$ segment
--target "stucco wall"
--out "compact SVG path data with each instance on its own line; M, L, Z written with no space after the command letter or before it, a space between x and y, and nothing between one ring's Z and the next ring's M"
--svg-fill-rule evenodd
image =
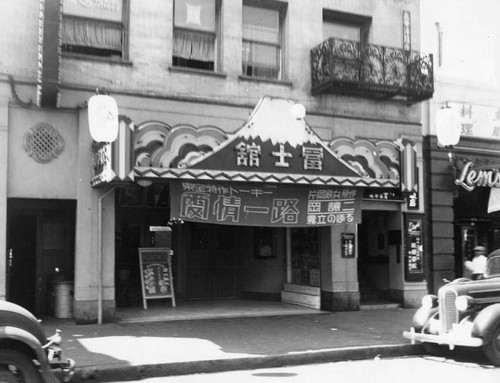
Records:
M10 108L8 151L8 198L15 198L71 199L76 199L76 191L77 175L75 171L78 160L78 154L77 139L78 135L77 112L69 110L57 110L29 109L17 107L13 105ZM64 141L64 149L57 157L46 163L38 162L28 155L24 147L25 135L33 133L32 129L40 123L44 123L50 125L57 131Z

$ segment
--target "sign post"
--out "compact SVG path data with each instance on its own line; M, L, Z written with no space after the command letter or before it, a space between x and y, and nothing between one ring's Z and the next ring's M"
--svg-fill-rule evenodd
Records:
M176 307L175 300L171 263L172 250L165 248L139 248L139 257L143 303L144 309L147 309L147 299L157 299L172 298L172 307Z

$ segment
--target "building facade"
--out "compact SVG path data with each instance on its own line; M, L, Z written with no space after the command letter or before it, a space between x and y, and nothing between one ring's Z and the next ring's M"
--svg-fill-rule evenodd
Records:
M1 108L0 223L0 296L40 313L54 310L54 285L70 281L75 291L71 302L76 323L112 321L118 307L139 304L145 293L140 249L169 248L172 275L177 300L236 298L284 301L332 311L359 309L365 298L375 294L409 307L418 305L427 288L424 257L425 207L421 102L433 96L433 58L420 52L420 1L197 0L103 1L56 0L24 0L2 5L0 81ZM94 143L89 132L88 100L97 93L110 95L116 100L120 116L118 139L112 143Z
M426 165L426 202L428 257L427 261L429 290L435 292L448 280L468 275L463 263L472 257L474 246L485 246L489 253L499 247L499 218L495 193L499 185L496 179L498 172L498 141L500 125L499 112L500 61L499 56L500 29L491 16L500 8L494 1L486 1L478 6L466 0L456 2L444 1L439 4L428 1L421 1L422 47L428 52L432 52L434 57L435 89L434 97L424 103L423 112L424 146L424 157ZM448 123L447 129L459 131L459 141L452 147L442 147L437 138L436 115L443 106L454 110L455 118ZM450 5L455 11L449 13Z

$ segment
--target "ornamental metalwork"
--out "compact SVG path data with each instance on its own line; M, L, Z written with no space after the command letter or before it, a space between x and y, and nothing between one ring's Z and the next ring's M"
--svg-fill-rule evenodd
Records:
M384 99L402 96L411 102L421 101L432 97L434 88L432 55L424 55L414 51L405 51L401 49L369 44L364 45L358 42L333 38L329 38L311 50L312 80L312 94L332 93L379 99Z
M44 123L38 123L35 127L31 128L31 132L26 134L24 138L24 148L28 155L36 161L40 163L47 163L56 158L63 150L65 145L64 140L60 134L51 125Z

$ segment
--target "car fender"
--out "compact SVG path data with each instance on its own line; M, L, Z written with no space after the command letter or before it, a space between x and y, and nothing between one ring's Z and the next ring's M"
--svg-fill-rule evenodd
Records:
M438 307L430 308L428 308L421 306L415 313L412 319L412 325L415 329L415 331L419 332L427 325L430 318L435 315L438 311Z
M472 336L482 338L484 343L488 343L491 338L491 334L498 325L500 325L500 303L497 303L484 308L478 313L474 319L472 330Z
M46 354L40 342L36 337L26 330L11 326L0 326L0 339L9 339L18 341L23 343L30 347L34 351L37 360L40 364L41 371L45 381L48 382L58 382L58 380L53 374Z

